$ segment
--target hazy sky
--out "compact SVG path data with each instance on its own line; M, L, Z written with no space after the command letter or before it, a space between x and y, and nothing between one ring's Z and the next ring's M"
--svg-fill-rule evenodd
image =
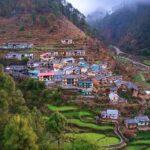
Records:
M136 1L141 2L150 2L150 0L66 0L69 2L76 8L80 11L86 15L96 10L100 9L104 9L108 11L109 11L114 7L121 4L122 2L122 4L125 3L138 2Z

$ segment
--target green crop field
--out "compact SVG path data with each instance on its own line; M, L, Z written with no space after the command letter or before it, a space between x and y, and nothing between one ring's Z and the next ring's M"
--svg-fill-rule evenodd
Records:
M121 141L115 135L113 129L115 128L111 125L97 125L96 122L95 117L100 111L100 109L94 109L91 111L85 108L85 109L75 106L60 106L48 105L48 109L52 111L52 112L57 111L59 111L67 118L68 126L72 127L71 128L71 130L67 131L67 133L65 135L65 139L67 139L67 140L64 144L65 147L67 147L71 144L70 141L75 140L82 140L92 143L90 144L95 144L102 149L106 149L102 146L114 145L112 144L117 144ZM45 117L45 119L48 119L48 117ZM71 131L72 130L74 131Z
M70 111L77 110L79 108L75 106L60 106L48 105L48 109L52 111Z
M144 64L150 66L150 60L144 60Z
M109 136L110 137L103 135L105 134L90 133L82 133L76 134L68 133L70 134L66 134L65 137L71 139L85 140L89 142L90 143L95 144L99 147L106 146L110 145L119 144L120 140L118 138Z
M130 145L126 148L124 149L126 150L150 150L150 132L138 132L136 137L135 137L130 141L128 145Z
M87 123L83 122L79 119L68 119L68 123L74 124L80 127L91 128L91 129L100 130L113 130L113 126L110 126L106 125L102 126L91 123Z
M64 112L63 114L66 116L72 116L76 117L87 116L91 116L93 114L87 111L81 111L79 112Z

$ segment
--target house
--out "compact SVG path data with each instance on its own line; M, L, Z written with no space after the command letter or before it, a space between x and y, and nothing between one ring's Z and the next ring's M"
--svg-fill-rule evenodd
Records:
M66 56L77 56L82 57L80 56L85 56L85 50L70 50L66 51Z
M112 91L109 95L109 98L111 102L115 103L119 101L119 97L118 94L117 94L113 92Z
M81 95L85 95L84 96L88 95L92 95L93 87L93 81L90 79L80 79L78 82L78 86L81 91L81 93L80 91Z
M119 88L122 88L131 90L135 91L134 90L138 91L138 87L134 84L131 82L124 81L120 80L116 80L115 82L114 80L115 85Z
M91 65L90 70L91 68L91 71L95 72L99 72L101 70L100 65L96 64L92 64L94 65Z
M146 90L145 93L146 95L150 96L150 90Z
M137 116L138 117L135 117L136 122L137 121L138 126L148 126L150 121L148 117L149 116Z
M46 72L42 72L38 73L38 77L40 81L53 81L54 79L54 72L52 71L44 71Z
M0 49L31 49L33 46L33 44L24 42L8 42L10 43L6 43L0 46Z
M93 88L93 81L90 79L80 79L78 82L78 84L79 88L83 88L88 89L89 88Z
M13 52L6 54L5 58L8 59L13 59L22 60L24 58L33 59L33 54L21 53L11 53Z
M60 82L61 80L62 82L62 78L64 74L64 71L58 70L60 71L54 71L54 81Z
M21 77L22 74L27 75L28 74L28 70L26 66L18 65L12 65L7 67L6 68L6 72L7 72L13 75L14 76L19 76L20 75Z
M64 67L63 70L66 75L73 74L80 74L80 68L78 67L70 66L66 66L68 67Z
M42 63L37 61L29 60L27 63L27 67L30 68L37 68L42 66Z
M136 129L137 127L137 123L136 119L126 119L124 123L125 123L125 127L128 129Z
M40 59L44 61L47 61L52 60L57 56L59 56L59 52L57 51L52 51L50 52L44 53L40 55Z
M63 81L63 86L71 87L75 86L76 88L78 86L78 82L80 77L79 75L64 75L63 78L62 83Z
M67 39L62 39L61 42L63 45L69 45L73 44L73 40L70 38L65 38Z
M36 79L38 79L38 75L40 72L40 70L35 70L37 69L33 70L29 70L28 72L30 77Z
M75 59L72 57L66 57L68 58L64 58L60 61L64 64L71 64L75 63Z
M101 113L101 117L104 119L108 119L117 120L119 117L119 112L120 111L116 110L107 109L106 111L102 111Z

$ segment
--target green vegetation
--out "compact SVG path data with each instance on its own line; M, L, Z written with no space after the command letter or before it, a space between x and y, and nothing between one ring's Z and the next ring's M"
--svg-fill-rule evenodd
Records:
M66 116L70 116L77 117L87 116L91 116L92 114L92 113L85 111L81 111L79 112L68 112L62 113Z
M129 142L129 146L124 150L134 150L139 149L140 150L145 149L143 150L147 149L146 150L150 147L150 133L148 132L143 132L141 131L137 133L137 136L130 140L132 141Z
M48 26L48 20L46 16L40 16L40 23L44 26Z
M143 74L141 73L140 73L134 77L134 80L138 82L145 82L145 78Z
M144 64L150 66L150 61L148 60L144 60Z
M79 108L75 106L60 106L48 105L49 110L54 111L68 111L77 110Z
M80 127L91 128L91 129L100 130L113 130L113 127L111 126L106 126L108 125L103 126L97 125L95 124L82 122L81 120L77 119L68 119L68 123L74 124Z
M65 150L98 150L101 148L99 147L95 144L90 144L92 143L87 141L87 140L76 139L71 143L69 143L65 144Z
M18 115L14 116L13 116L6 126L4 132L4 149L7 150L27 149L33 150L37 150L38 148L37 143L36 145L37 138L36 134L34 132L32 127L30 126L29 121L28 119Z
M117 9L119 10L114 11L114 13L107 15L102 19L101 18L97 19L96 20L96 21L92 23L92 27L97 29L100 37L104 35L105 40L112 41L110 42L120 46L124 51L130 54L142 56L146 56L144 57L150 56L150 27L149 29L150 23L150 16L149 18L150 10L150 6L141 3L136 6L136 9L132 10L131 8L127 7L122 7L122 9ZM110 29L108 32L108 28Z
M62 94L61 89L54 90L50 90L46 88L44 82L43 82L36 80L32 79L28 78L30 79L26 79L23 81L18 83L18 86L21 90L23 94L25 99L26 99L27 106L30 108L31 108L35 107L33 106L40 107L45 103L52 102L56 103L60 103L61 101Z
M61 16L62 15L66 16L69 20L73 22L76 26L85 31L89 31L89 28L85 20L85 16L82 14L69 3L68 2L67 4L65 0L61 1L63 0L36 0L28 1L8 0L0 0L0 16L6 17L10 17L13 15L19 16L24 13L27 12L31 15L31 23L32 25L36 23L38 19L37 20L37 16L46 13L51 13L57 17ZM48 25L48 21L47 17L42 15L40 18L40 21L43 26ZM65 3L65 6L64 4Z
M99 148L103 146L117 144L119 143L119 139L115 137L110 137L110 136L108 137L103 134L91 133L81 133L77 134L68 134L64 135L66 136L66 138L78 140L85 140L90 143L98 146Z
M24 31L25 29L25 27L22 23L19 27L19 31Z
M58 112L54 112L50 117L47 123L48 129L50 133L54 136L58 143L58 145L59 147L61 143L60 143L62 138L64 134L65 128L67 121L65 117L61 114Z

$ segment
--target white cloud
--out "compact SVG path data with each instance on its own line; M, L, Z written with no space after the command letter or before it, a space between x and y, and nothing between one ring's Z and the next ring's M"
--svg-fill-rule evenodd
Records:
M114 7L122 3L122 4L131 3L139 2L144 3L149 3L150 1L150 0L66 0L69 2L76 8L80 11L86 15L96 10L100 9L104 9L108 11L112 9Z

